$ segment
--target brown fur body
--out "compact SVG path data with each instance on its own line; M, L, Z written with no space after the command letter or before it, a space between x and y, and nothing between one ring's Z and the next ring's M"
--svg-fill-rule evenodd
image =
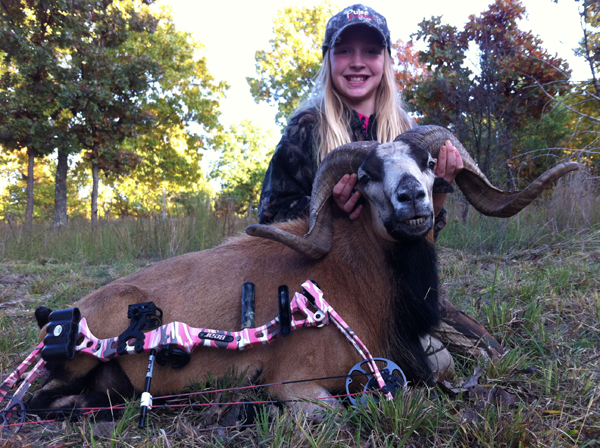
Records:
M278 315L277 288L283 284L288 285L291 294L301 289L301 284L308 279L314 279L323 291L325 298L348 324L376 357L392 357L389 332L395 332L394 277L399 277L387 265L386 250L402 250L402 244L383 241L370 230L368 212L357 221L335 220L335 239L331 252L321 260L310 260L274 241L242 235L231 239L213 249L187 254L163 261L104 286L75 303L96 337L107 338L119 335L128 327L127 310L129 304L151 301L164 311L163 322L181 321L191 326L239 332L241 323L241 290L243 282L253 282L256 287L256 326L261 326ZM194 382L205 380L208 373L217 378L232 370L255 377L260 374L260 381L265 383L344 375L362 358L334 325L321 328L299 329L271 344L238 351L201 347L195 348L188 366L174 371L169 365L155 367L151 390L154 396L177 393ZM64 365L59 378L54 377L32 402L35 407L58 406L59 402L51 391L85 376L101 362L86 355L78 355ZM306 398L321 398L344 388L345 378L275 387L271 390L279 399ZM148 354L119 357L115 360L121 367L137 392L143 389L148 358ZM413 381L426 380L430 372L426 366L413 364L423 363L421 354L410 352L422 350L416 334L417 345L408 349L402 360L394 359ZM276 225L299 236L307 232L307 222L293 221ZM423 333L438 322L436 314L433 318L426 316L424 326L418 333ZM435 265L430 267L435 283L423 285L425 291L438 288ZM77 395L81 389L73 392L73 404L86 404ZM437 303L437 294L430 299ZM413 322L415 316L405 316Z

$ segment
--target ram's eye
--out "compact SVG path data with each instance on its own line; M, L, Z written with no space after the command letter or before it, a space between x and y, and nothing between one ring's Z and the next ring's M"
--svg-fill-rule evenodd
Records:
M370 177L366 174L362 173L359 178L359 182L363 185L366 185L370 181Z
M436 164L436 162L432 160L433 161L429 161L428 166L432 171L435 168Z

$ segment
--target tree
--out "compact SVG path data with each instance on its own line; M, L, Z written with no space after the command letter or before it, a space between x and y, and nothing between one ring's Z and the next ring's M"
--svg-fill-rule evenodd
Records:
M272 133L263 131L259 126L245 119L239 126L231 125L229 132L220 135L219 139L221 151L221 156L212 166L210 178L219 180L221 186L220 199L235 203L236 212L240 213L245 209L250 216L254 204L258 204L264 177L274 149L266 150Z
M427 78L429 73L425 63L419 60L419 53L415 48L413 41L404 42L401 38L392 46L396 54L394 62L396 63L396 81L401 91L414 87L419 82ZM413 98L409 98L408 91L405 97L411 103L405 106L414 110L416 106L413 102Z
M177 31L170 17L162 16L161 25L153 35L141 36L145 39L130 43L132 47L142 47L139 51L151 56L153 60L160 61L163 70L159 79L145 95L142 106L145 112L151 114L152 118L142 137L126 141L144 160L135 171L135 177L140 182L154 183L169 182L182 185L199 181L202 175L198 164L201 158L199 150L213 145L212 135L223 130L218 121L220 115L219 102L228 86L224 81L217 83L208 71L206 57L194 57L203 47L192 39L189 34ZM195 125L193 130L189 127Z
M419 24L420 30L412 36L425 42L428 49L419 53L419 61L426 64L428 74L410 82L405 91L407 102L415 104L417 110L422 116L423 123L431 123L452 127L462 141L474 150L474 156L487 176L493 176L492 167L503 161L506 182L511 189L516 186L512 168L509 162L517 151L517 138L520 131L542 116L548 105L548 95L553 97L567 91L569 72L567 63L559 57L550 55L543 49L541 40L530 33L519 30L517 22L525 15L525 7L517 0L498 0L479 16L471 15L463 31L442 23L439 17L424 21ZM477 65L471 70L467 64L468 43L474 43L478 50Z
M28 148L32 173L33 156L46 154L58 149L57 159L54 224L66 224L68 155L85 151L84 157L92 166L92 224L96 225L99 173L103 173L107 181L112 184L135 171L138 179L151 190L162 183L193 185L201 176L198 164L201 157L199 148L210 147L210 133L220 130L218 105L227 86L224 82L217 83L207 70L205 58L194 56L202 47L187 34L176 31L171 18L164 12L153 14L147 6L152 1L128 0L79 1L50 0L42 2L5 2L2 32L8 38L1 48L5 57L0 68L2 74L0 136L8 150ZM32 56L34 50L41 55L37 59ZM33 183L34 175L27 177Z
M575 52L577 56L584 58L588 65L590 78L576 84L570 96L559 102L561 107L566 107L571 112L573 133L565 141L566 147L578 152L580 161L587 164L592 171L598 172L600 168L600 84L599 76L600 72L600 3L596 0L582 0L579 6L581 21L582 37Z
M321 66L322 56L321 46L323 41L327 21L335 12L329 2L325 2L312 8L300 7L288 7L278 13L273 29L274 36L270 41L271 51L257 51L255 55L256 63L257 78L246 77L247 81L250 85L251 93L257 103L261 101L277 105L278 109L276 120L282 129L286 127L288 117L300 104L302 100L306 98L313 85L313 80Z
M97 205L99 174L101 170L107 173L126 174L140 162L140 157L129 151L120 150L119 144L126 138L134 134L136 127L151 119L141 109L141 100L148 88L161 74L160 65L144 54L129 54L121 48L131 33L154 33L158 21L146 7L137 2L104 0L100 2L89 0L81 0L68 10L70 23L68 43L73 50L68 54L69 74L67 94L63 100L71 113L70 133L75 137L78 145L85 150L92 169L92 184L91 215L92 227L96 229L98 214Z
M101 162L104 169L124 171L137 160L114 151L115 145L124 138L140 116L139 106L134 101L144 90L150 74L156 71L156 66L147 58L135 59L113 50L127 39L129 31L153 31L157 21L146 11L136 10L133 2L105 0L98 2L87 0L72 2L61 0L49 0L44 2L2 2L3 19L0 38L4 43L2 47L9 65L3 73L2 103L3 127L0 131L4 145L9 149L27 147L29 157L27 223L29 227L33 214L33 161L35 156L48 154L58 147L55 224L62 224L66 219L66 178L68 154L83 147L88 149L92 164L94 183L93 190L97 192L98 168ZM93 194L92 205L92 222L95 226L96 217L95 198Z
M600 71L600 3L596 0L582 0L580 9L581 23L583 35L579 46L576 50L575 54L585 59L590 68L591 82L598 103L600 106L600 83L598 79Z
M596 0L576 0L579 10L582 35L579 45L575 50L575 55L584 59L589 67L589 79L572 81L572 87L566 95L554 96L549 92L545 91L545 86L540 85L540 89L544 90L549 100L553 102L556 108L562 110L568 116L570 132L564 138L559 146L566 155L577 157L580 162L587 165L590 170L597 172L600 168L600 88L598 76L600 69L600 3Z
M160 76L150 84L141 101L141 108L148 119L137 127L135 135L126 138L120 146L121 151L139 156L139 163L131 170L131 180L120 181L118 173L107 173L107 181L121 194L117 195L121 210L129 211L128 200L137 201L141 194L147 200L152 201L164 191L165 197L179 194L202 186L203 178L199 163L202 155L199 151L213 146L213 133L222 131L219 121L219 102L228 86L225 82L216 82L208 70L206 58L194 56L203 48L190 35L176 30L171 17L162 12L157 30L152 33L133 33L120 50L130 55L144 55L159 64L161 69Z
M0 67L0 142L6 151L18 151L25 148L28 156L27 185L26 227L31 228L34 210L34 163L36 157L49 154L67 138L64 133L65 125L59 100L61 92L59 86L60 80L65 71L60 62L59 49L64 43L64 28L65 22L63 12L67 6L64 1L33 2L1 0L0 5L0 55L2 59Z

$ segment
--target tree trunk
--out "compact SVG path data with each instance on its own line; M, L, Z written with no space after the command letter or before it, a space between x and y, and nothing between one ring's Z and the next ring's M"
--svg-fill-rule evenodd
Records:
M56 169L55 186L55 197L53 221L53 228L58 229L67 226L68 217L67 214L67 184L68 162L68 154L58 151L58 156Z
M600 101L600 86L596 75L595 64L597 48L596 49L592 48L592 44L590 41L590 34L587 30L585 23L592 23L591 17L590 6L585 0L583 3L583 21L582 25L583 29L583 39L581 44L584 48L584 57L589 64L592 77L592 86L593 84L599 103Z
M98 199L99 179L99 167L97 161L92 161L92 175L93 183L92 187L91 208L91 216L92 230L95 231L97 230L98 222L98 207L97 203Z
M165 220L166 220L167 216L167 211L166 194L166 190L164 186L162 188L162 219Z
M28 148L28 159L27 182L26 192L27 194L26 208L25 221L25 226L27 231L31 231L32 227L34 207L34 168L35 156L36 154L34 149Z
M465 226L467 223L469 212L470 205L468 201L464 195L461 195L461 201L460 199L461 209L461 221Z
M516 191L516 183L513 171L510 166L509 162L512 157L512 137L508 128L505 129L504 141L506 165L506 174L507 178L506 181L507 191Z

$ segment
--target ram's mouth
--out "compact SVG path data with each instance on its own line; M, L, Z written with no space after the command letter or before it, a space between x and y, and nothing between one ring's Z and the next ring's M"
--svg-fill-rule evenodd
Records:
M403 221L403 223L408 225L411 226L416 226L421 225L425 223L427 219L426 217L416 217L411 219Z
M384 225L389 234L395 239L399 241L406 239L414 239L422 237L430 231L433 225L433 213L430 215L415 215L408 219L391 219L386 221Z

